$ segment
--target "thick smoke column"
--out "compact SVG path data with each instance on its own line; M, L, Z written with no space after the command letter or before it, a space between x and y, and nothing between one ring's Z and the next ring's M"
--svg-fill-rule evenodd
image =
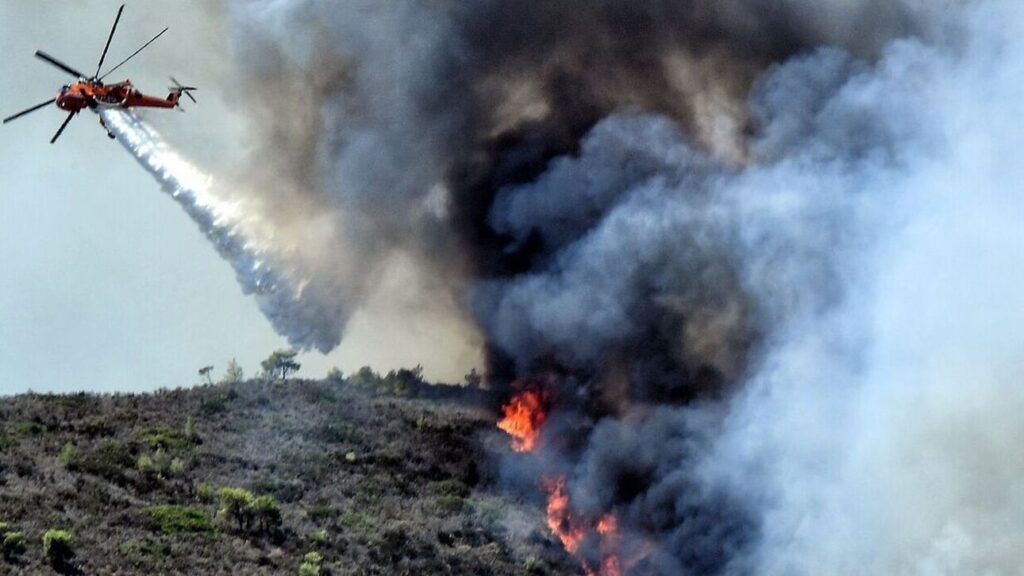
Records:
M336 307L317 298L315 289L296 267L297 262L281 252L282 246L264 235L270 230L259 229L258 208L238 198L226 199L224 191L217 191L214 178L192 165L171 148L154 129L133 113L103 109L99 114L117 139L157 181L161 186L189 215L223 258L231 264L244 293L254 296L263 312L279 333L286 336L293 345L304 347L314 346L324 351L334 347L339 339L332 316L338 314Z
M588 570L610 574L1015 574L1024 548L1020 412L1024 313L1019 152L1024 114L1024 11L1008 0L966 2L750 0L409 1L405 2L240 0L227 3L240 84L258 96L247 101L254 137L251 196L268 230L285 231L254 244L272 252L274 325L299 341L329 348L376 282L383 262L398 253L416 262L421 275L462 302L486 336L491 386L544 401L513 400L502 425L520 440L501 468L508 483L546 491L552 529ZM255 236L246 228L247 241L221 250L243 255Z

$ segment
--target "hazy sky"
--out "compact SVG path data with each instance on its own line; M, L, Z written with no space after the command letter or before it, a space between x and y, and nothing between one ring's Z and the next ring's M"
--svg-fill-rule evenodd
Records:
M73 121L55 146L48 143L65 116L54 106L0 127L0 386L0 395L27 391L148 390L196 383L198 368L212 363L218 375L232 356L252 375L269 351L286 345L259 312L255 302L242 295L230 267L215 254L190 220L118 144L107 139L94 114L84 112ZM245 153L245 120L232 113L231 99L245 97L232 91L229 60L215 1L141 2L129 2L107 59L114 64L167 25L171 30L144 53L113 75L119 80L127 77L144 92L166 95L169 74L198 87L199 106L186 103L187 113L153 111L143 114L191 159L202 165L233 162ZM0 115L7 116L50 97L71 78L32 56L38 48L89 74L94 69L120 0L38 1L0 0ZM404 323L400 297L378 305L373 312L356 314L342 347L326 357L316 353L303 355L303 375L320 376L333 364L350 371L366 363L382 370L402 365L423 364L429 377L453 380L478 363L474 348L463 342L439 342L429 322ZM389 283L404 286L401 270L396 270Z

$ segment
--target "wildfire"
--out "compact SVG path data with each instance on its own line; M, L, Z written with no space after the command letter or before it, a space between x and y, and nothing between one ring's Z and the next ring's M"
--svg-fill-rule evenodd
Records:
M579 557L580 547L586 537L595 533L600 540L601 562L597 567L582 558L583 569L587 576L623 576L622 562L617 552L620 544L618 522L614 514L605 514L599 518L580 516L572 510L566 477L560 475L541 479L541 488L547 495L547 525L569 554ZM542 388L530 387L514 395L502 408L503 417L496 426L512 437L512 449L518 452L531 452L537 449L540 433L548 414L549 405L547 392Z
M604 514L596 523L591 519L578 517L571 509L564 475L542 481L542 489L548 494L547 513L547 523L553 534L557 536L569 554L577 555L582 541L591 531L596 531L601 539L600 548L604 556L599 569L594 571L584 560L583 568L587 576L622 576L621 562L615 551L618 545L618 522L613 514Z
M566 479L563 475L552 480L542 482L542 488L548 493L547 514L547 522L550 529L560 540L566 550L572 554L576 553L583 538L586 534L587 526L574 518L570 506L570 500L566 488Z
M512 437L512 449L518 452L531 452L536 448L542 426L547 418L547 395L542 389L530 388L523 391L512 397L503 407L504 417L498 422L497 426Z

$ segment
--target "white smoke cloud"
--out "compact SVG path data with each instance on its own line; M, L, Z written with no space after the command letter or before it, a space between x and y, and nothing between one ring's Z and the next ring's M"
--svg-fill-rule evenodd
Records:
M784 183L804 199L841 189L852 205L834 208L846 233L829 248L831 261L843 278L843 298L825 311L810 305L818 285L793 283L795 309L788 309L786 325L737 400L708 466L737 489L756 496L762 536L751 563L759 574L838 574L1019 575L1024 559L1023 419L1024 326L1024 203L1019 152L1024 135L1020 86L1024 84L1024 10L1014 1L975 2L949 15L962 34L956 43L893 42L875 66L848 66L840 84L819 74L833 67L827 54L785 65L768 79L759 104L777 111L791 101L801 103L769 122L762 153L786 156L771 169L777 177L767 180L755 172L751 193ZM789 221L778 225L808 230L812 222ZM791 281L786 268L762 271ZM748 253L757 254L762 248L750 243Z

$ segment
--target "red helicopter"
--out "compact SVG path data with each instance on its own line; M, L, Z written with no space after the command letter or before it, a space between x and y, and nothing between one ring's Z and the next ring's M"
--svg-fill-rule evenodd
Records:
M101 75L100 72L125 5L121 5L94 75L89 77L41 51L36 51L35 56L77 78L76 82L63 86L56 97L48 100L4 119L4 124L52 104L69 113L67 117L51 140L51 144L57 140L69 123L78 113L87 108L94 110L101 108L180 108L179 101L183 94L195 103L196 99L190 93L198 88L182 85L172 77L170 78L174 85L166 98L147 96L135 88L129 80L113 84L104 84L103 79L133 58L164 34L169 29L166 28L121 62ZM100 122L111 139L115 137L107 128L101 117Z

